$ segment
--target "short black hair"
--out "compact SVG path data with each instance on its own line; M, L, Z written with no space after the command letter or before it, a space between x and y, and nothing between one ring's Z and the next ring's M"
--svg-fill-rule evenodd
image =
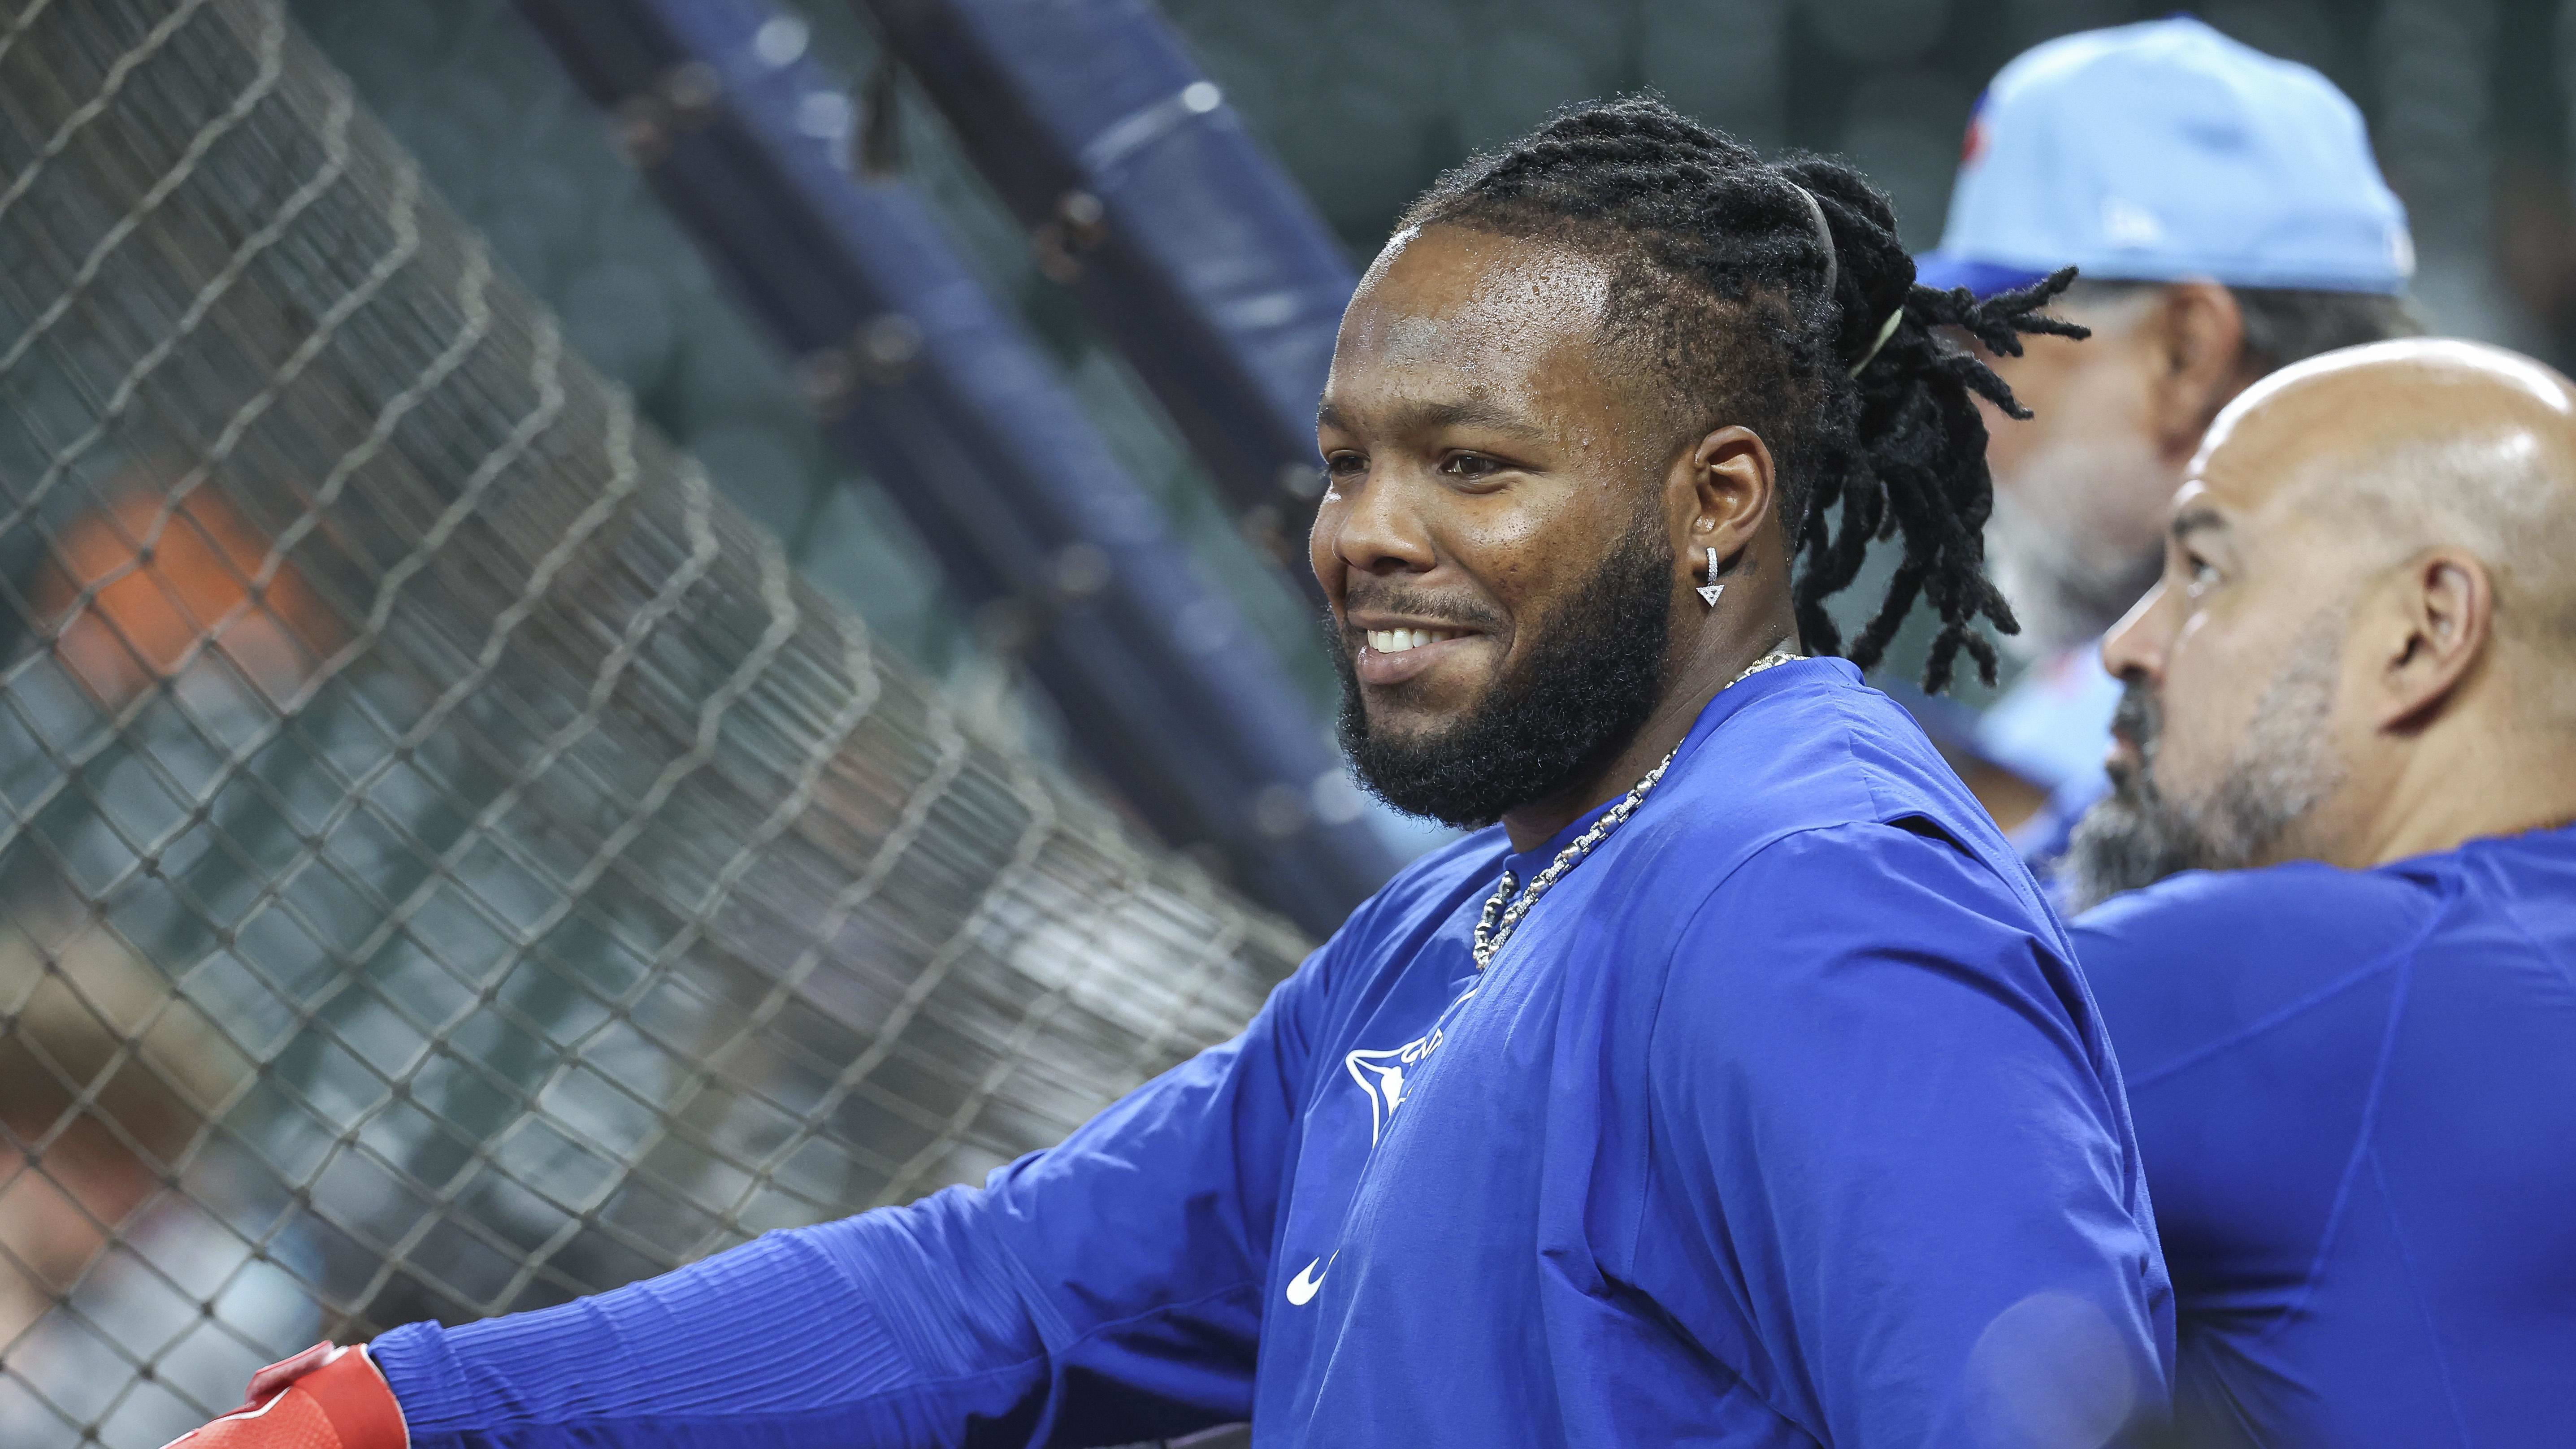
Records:
M2383 341L2424 335L2429 329L2415 303L2406 295L2315 289L2229 286L2242 318L2241 354L2249 371L2258 377L2329 351ZM2088 278L2078 282L2063 299L2068 304L2117 302L2170 284L2162 282Z
M1525 138L1447 172L1406 211L1399 228L1447 224L1578 247L1611 263L1611 293L1604 325L1622 347L1636 348L1695 435L1730 420L1754 429L1774 453L1791 553L1804 555L1792 596L1805 645L1872 669L1919 597L1940 616L1923 686L1943 690L1963 650L1991 684L1997 658L1977 619L2016 633L2011 609L1984 574L1982 532L1993 502L1977 395L2016 417L2027 416L1995 373L1935 330L1957 326L1993 352L2018 355L2021 333L2087 334L2038 310L2072 282L2073 270L1988 300L1919 286L1887 198L1847 163L1794 151L1773 160L1645 95L1566 107ZM1854 581L1872 540L1900 536L1904 552L1879 608L1846 650L1823 602Z

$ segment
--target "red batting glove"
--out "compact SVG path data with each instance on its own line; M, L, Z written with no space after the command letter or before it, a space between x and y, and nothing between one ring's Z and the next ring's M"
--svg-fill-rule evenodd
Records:
M363 1346L336 1346L325 1342L258 1371L252 1378L244 1406L174 1441L164 1449L408 1449L408 1435L398 1402Z

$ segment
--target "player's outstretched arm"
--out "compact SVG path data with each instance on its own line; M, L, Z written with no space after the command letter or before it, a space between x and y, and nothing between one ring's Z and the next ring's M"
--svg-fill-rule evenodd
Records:
M1741 1267L1746 1303L1687 1305L1695 1330L1755 1367L1747 1386L1821 1442L1840 1444L2102 1443L2163 1417L2172 1344L2171 1304L2116 1076L2091 1007L2052 920L1954 843L1890 825L1859 824L1805 832L1767 846L1716 889L1675 962L1650 1052L1652 1111L1678 1171L1702 1190L1661 1194L1640 1238L1640 1276L1686 1283L1718 1261Z
M846 1449L975 1443L1112 1443L1164 1437L1245 1417L1277 1189L1290 1157L1294 1093L1303 1073L1313 963L1278 990L1248 1031L1131 1093L1058 1146L999 1169L982 1190L951 1188L912 1205L765 1236L681 1270L559 1307L448 1328L418 1323L386 1333L370 1346L397 1428L336 1427L337 1442L295 1428L335 1417L327 1397L286 1393L262 1414L230 1416L180 1443L186 1449L697 1449L814 1444Z

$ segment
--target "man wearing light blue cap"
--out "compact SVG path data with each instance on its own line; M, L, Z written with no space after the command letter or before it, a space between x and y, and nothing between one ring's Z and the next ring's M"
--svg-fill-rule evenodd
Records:
M1999 366L2037 419L1990 419L2001 526L1989 535L2021 616L2064 650L2152 586L2099 649L2063 654L1984 722L1991 748L2092 743L2115 703L2118 788L2077 826L2067 872L2077 904L2124 891L2071 923L2079 963L2118 1053L2176 1299L2176 1441L2197 1449L2576 1444L2576 1231L2576 765L2563 744L2576 720L2567 650L2576 522L2576 385L2525 358L2467 344L2423 341L2334 350L2412 329L2401 299L2409 260L2402 215L2372 166L2357 114L2324 80L2180 20L2074 37L2034 51L2003 72L1978 115L1946 241L1924 280L1991 290L2071 262L2093 279L2068 310L2097 334L2079 349L2044 340Z
M2239 45L2196 19L2177 18L2061 37L2023 54L1997 75L1972 120L1941 246L1918 262L1921 283L1990 295L2074 264L2082 276L2059 310L2094 330L2089 342L2034 337L2023 357L1990 359L2036 416L2021 422L1987 411L1997 508L1987 536L1991 566L2037 656L2021 682L1978 723L1976 752L2050 794L2047 804L2019 824L2015 839L2038 863L2064 856L2058 887L2076 908L2168 875L2182 864L2096 825L2068 840L2072 824L2105 789L2102 761L2120 688L2101 668L2094 642L2153 584L2162 560L2162 518L2188 460L2218 409L2261 376L2322 351L2421 331L2404 296L2414 263L2403 208L2379 175L2357 108L2318 72Z

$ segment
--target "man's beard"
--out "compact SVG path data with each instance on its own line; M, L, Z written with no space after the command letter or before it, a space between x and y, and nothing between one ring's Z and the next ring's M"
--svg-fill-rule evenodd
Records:
M2128 550L2105 536L2125 532L2131 524L2074 513L2062 498L2063 481L2058 494L2042 492L2037 507L1999 488L1985 534L1989 574L2014 610L2022 631L2006 639L2017 651L2042 658L2086 643L2107 632L2155 582L2162 563L2161 533L2150 526L2144 547ZM2154 457L2129 448L2100 446L2081 449L2062 447L2026 463L2022 472L2036 474L2035 488L2048 489L2051 480L2083 479L2088 490L2166 497L2171 489Z
M1362 785L1397 810L1465 829L1489 825L1510 809L1545 798L1632 739L1660 699L1672 592L1672 553L1651 528L1640 526L1623 538L1556 616L1536 622L1536 641L1520 664L1497 677L1461 720L1406 740L1385 738L1369 727L1352 659L1338 634L1332 651L1344 684L1338 734Z
M2072 914L2187 869L2242 869L2263 859L2345 776L2328 734L2347 611L2338 606L2322 612L2293 645L2289 658L2259 700L2252 720L2214 791L2205 801L2185 802L2164 794L2154 777L2162 724L2160 700L2148 685L2133 677L2127 684L2113 728L2136 745L2139 761L2075 827L2062 869Z

